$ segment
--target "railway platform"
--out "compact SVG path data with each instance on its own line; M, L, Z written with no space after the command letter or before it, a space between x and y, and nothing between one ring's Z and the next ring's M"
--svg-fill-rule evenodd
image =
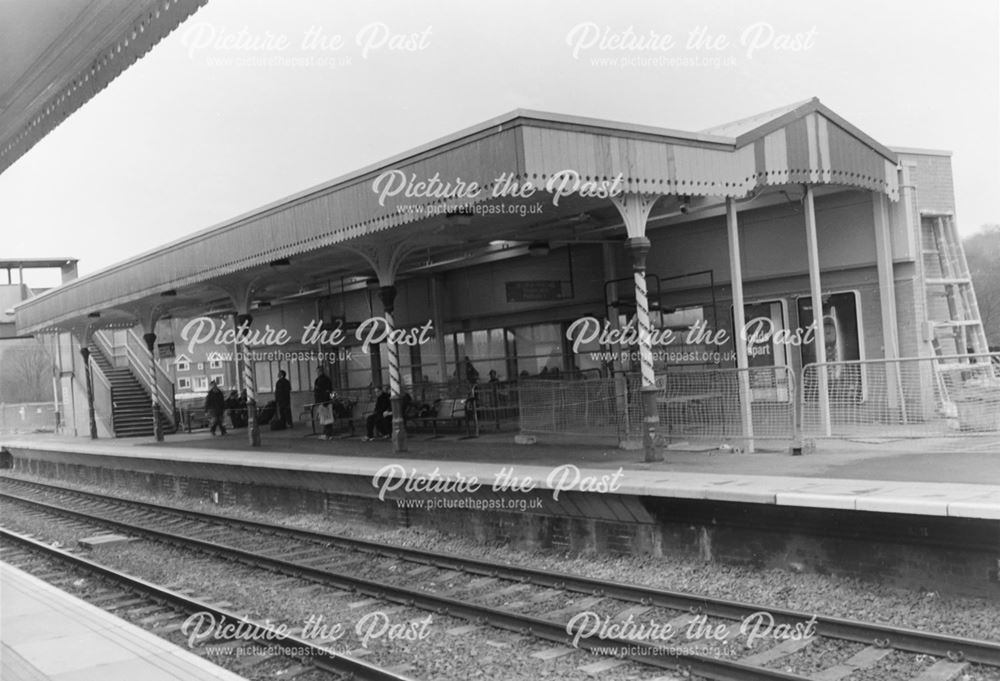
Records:
M242 677L200 658L192 653L64 592L10 565L0 562L0 612L2 651L0 658L0 677L7 681L89 681L96 678L105 681L210 681L242 681Z
M526 447L513 444L509 435L480 437L472 441L462 438L411 439L409 453L395 457L388 442L362 442L356 439L322 441L302 431L263 432L263 446L250 448L241 430L221 438L202 433L172 435L159 444L149 438L97 440L42 435L0 438L0 447L21 456L68 455L125 466L129 459L142 468L156 471L185 466L231 467L234 481L251 469L288 473L349 475L368 479L390 464L417 475L435 472L442 478L472 477L490 485L503 470L512 478L531 478L539 489L571 484L574 470L566 477L552 471L573 465L581 478L604 478L621 468L614 491L631 495L905 513L921 515L1000 519L1000 437L962 444L903 441L877 447L863 443L839 442L804 457L765 451L746 454L736 450L670 450L663 462L643 463L639 452L572 442L540 444Z
M983 438L964 443L830 443L803 457L777 451L669 450L664 462L643 463L639 452L573 441L516 446L507 433L474 438L411 439L405 459L392 454L390 442L322 441L299 429L263 433L262 447L250 448L242 431L221 438L199 433L171 435L164 444L142 439L88 441L51 435L0 439L15 472L189 498L217 506L242 505L264 511L311 512L385 525L418 526L535 549L662 555L681 552L708 560L764 567L786 566L882 579L905 586L1000 597L1000 454L1000 444Z

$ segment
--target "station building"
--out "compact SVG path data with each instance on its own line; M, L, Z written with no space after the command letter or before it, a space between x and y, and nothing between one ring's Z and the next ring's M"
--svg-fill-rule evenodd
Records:
M146 392L147 431L176 428L175 375L160 345L188 358L216 343L215 359L235 362L234 379L259 404L269 398L279 369L290 375L296 415L313 403L313 382L322 367L339 395L352 395L360 410L374 386L388 385L396 401L395 444L405 450L404 393L423 403L477 389L478 417L528 433L604 434L624 442L642 440L649 457L667 436L733 439L752 447L755 439L837 435L839 427L991 429L990 413L960 414L958 392L989 391L996 382L957 232L949 152L888 148L813 98L718 127L691 132L518 110L193 234L28 300L16 308L18 333L35 335L49 347L61 380L63 421L73 433L106 436L115 433L112 387L101 371L127 368Z

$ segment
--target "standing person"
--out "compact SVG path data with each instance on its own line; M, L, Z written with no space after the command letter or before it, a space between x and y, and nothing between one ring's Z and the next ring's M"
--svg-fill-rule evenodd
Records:
M373 411L368 417L366 421L366 430L367 434L364 440L369 441L375 439L375 430L379 430L379 435L383 437L388 437L392 431L392 407L390 395L384 386L379 389L380 391L376 399Z
M284 370L279 370L278 377L274 389L278 412L277 417L280 422L288 428L292 428L293 424L291 405L291 385Z
M331 379L327 376L322 365L318 370L318 375L314 382L314 402L321 403L329 401L333 387Z
M219 428L222 436L226 435L226 430L223 419L225 408L225 396L215 381L211 381L209 390L206 397L205 403L205 407L211 418L210 430L213 436L216 434L216 428Z
M242 415L240 410L246 407L241 407L239 395L236 390L232 390L225 401L225 407L228 413L232 429L234 429L242 427L241 421Z
M466 356L464 360L465 375L468 383L473 384L477 383L479 379L479 372L475 368L468 356Z

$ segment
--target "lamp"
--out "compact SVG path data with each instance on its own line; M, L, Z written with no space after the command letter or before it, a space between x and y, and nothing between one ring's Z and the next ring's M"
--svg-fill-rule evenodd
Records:
M96 312L92 312L87 315L90 318L100 318L102 313L94 311Z
M159 294L163 297L176 297L178 292L174 289L170 289L165 291L164 291Z
M290 260L287 258L281 258L272 261L269 263L270 267L281 270L290 267Z
M528 247L528 251L531 256L540 257L548 255L550 251L550 247L548 241L536 241L530 243Z

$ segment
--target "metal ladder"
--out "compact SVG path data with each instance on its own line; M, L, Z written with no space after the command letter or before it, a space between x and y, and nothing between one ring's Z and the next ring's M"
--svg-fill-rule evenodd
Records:
M952 213L921 211L922 252L924 267L924 296L928 322L931 326L935 381L942 400L946 403L951 402L950 389L952 382L948 378L981 362L990 362L988 357L961 357L955 360L954 356L982 355L988 352L988 344L964 250L959 239Z

